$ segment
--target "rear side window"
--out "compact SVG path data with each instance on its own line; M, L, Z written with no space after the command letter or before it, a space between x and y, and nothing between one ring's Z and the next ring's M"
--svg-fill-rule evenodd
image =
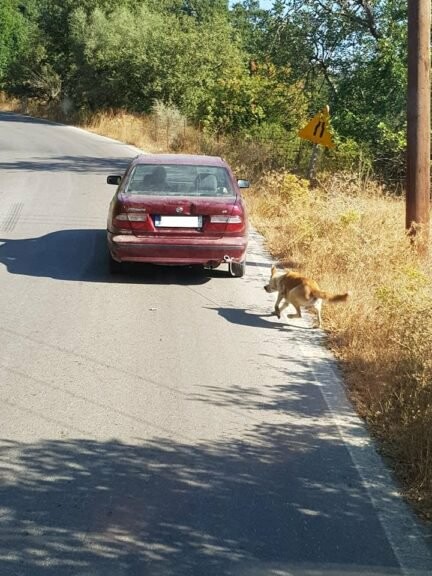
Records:
M235 192L232 188L227 170L222 167L188 165L168 164L162 165L140 164L135 167L131 173L125 190L125 194L136 195L190 196L210 196L215 197L224 196L234 196Z

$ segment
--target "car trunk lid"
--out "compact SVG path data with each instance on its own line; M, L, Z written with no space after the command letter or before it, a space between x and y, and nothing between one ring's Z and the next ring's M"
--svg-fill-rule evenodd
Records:
M132 233L137 236L146 236L150 235L179 237L210 236L214 238L223 236L226 231L231 217L238 203L235 196L227 198L201 198L175 197L171 198L163 197L147 197L143 195L122 195L118 198L122 206L122 210L127 216Z

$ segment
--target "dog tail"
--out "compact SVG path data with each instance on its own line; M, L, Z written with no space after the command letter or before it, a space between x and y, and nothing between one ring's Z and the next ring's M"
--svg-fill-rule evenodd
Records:
M348 290L346 293L338 294L333 294L320 290L315 290L311 293L313 297L318 298L325 300L329 302L342 302L346 301L351 294Z

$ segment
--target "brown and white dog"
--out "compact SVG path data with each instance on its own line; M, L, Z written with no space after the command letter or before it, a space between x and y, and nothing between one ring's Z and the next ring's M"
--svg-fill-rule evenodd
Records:
M309 308L313 308L317 315L318 322L317 327L321 327L322 322L321 315L321 308L323 299L330 302L341 302L346 301L351 292L340 294L331 294L320 289L316 282L295 272L287 271L281 274L277 274L276 267L272 265L270 282L263 288L269 293L278 292L274 313L280 319L282 311L291 303L297 311L296 317L301 317L301 307Z

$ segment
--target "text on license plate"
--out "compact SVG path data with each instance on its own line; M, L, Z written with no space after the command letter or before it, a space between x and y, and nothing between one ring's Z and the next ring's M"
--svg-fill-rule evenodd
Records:
M154 223L156 227L168 227L191 228L202 228L202 216L160 216L156 215L154 218Z

